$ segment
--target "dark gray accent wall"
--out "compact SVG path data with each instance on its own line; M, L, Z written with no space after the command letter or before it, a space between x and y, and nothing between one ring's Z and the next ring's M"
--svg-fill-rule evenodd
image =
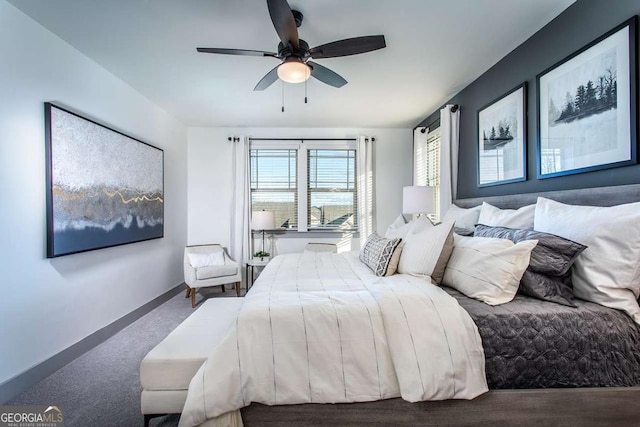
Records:
M459 104L461 109L458 187L458 198L466 198L619 185L640 183L640 165L636 165L540 180L536 179L537 103L536 75L540 73L633 16L640 14L640 0L579 0L451 99L445 104ZM527 97L527 181L481 188L477 184L477 112L483 106L524 82L528 84ZM440 119L438 109L417 126L427 126Z

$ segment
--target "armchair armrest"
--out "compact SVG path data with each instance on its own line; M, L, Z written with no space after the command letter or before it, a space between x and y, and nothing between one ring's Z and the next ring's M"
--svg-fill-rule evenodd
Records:
M225 258L225 265L232 266L238 267L238 263L233 260L229 258Z
M233 260L227 253L225 249L223 252L225 265L230 265L237 266L240 264Z
M192 267L190 263L186 254L185 253L184 262L184 279L186 284L192 288L196 281L196 269Z

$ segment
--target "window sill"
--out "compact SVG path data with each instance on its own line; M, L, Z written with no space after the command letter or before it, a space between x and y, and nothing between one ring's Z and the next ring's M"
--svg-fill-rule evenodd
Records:
M305 232L300 232L296 230L286 230L277 230L265 231L266 234L272 234L280 238L341 238L345 236L350 236L353 238L359 238L359 233L356 229L332 230L313 229Z

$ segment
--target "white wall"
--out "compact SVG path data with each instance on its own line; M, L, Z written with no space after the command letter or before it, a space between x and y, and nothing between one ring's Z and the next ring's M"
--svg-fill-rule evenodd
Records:
M413 138L411 129L392 129L282 128L188 128L188 212L189 216L188 237L189 244L220 243L227 246L229 242L229 232L231 224L231 197L232 177L231 162L232 144L226 139L231 136L245 136L270 138L351 138L361 134L375 137L374 148L376 191L376 229L383 234L388 225L400 214L402 205L402 186L411 185L412 177L412 150ZM281 253L301 251L310 239L295 237L279 237L277 250ZM313 239L313 241L337 242L337 239Z
M187 132L184 126L123 82L4 1L0 0L0 195L0 276L2 292L0 299L0 384L79 341L92 333L127 314L182 282L182 253L187 233ZM165 150L165 238L48 260L45 256L45 202L44 101L52 101Z

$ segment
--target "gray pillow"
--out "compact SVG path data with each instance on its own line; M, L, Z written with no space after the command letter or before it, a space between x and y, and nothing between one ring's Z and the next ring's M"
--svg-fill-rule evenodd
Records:
M474 235L474 229L470 229L459 227L454 227L454 233L461 236L469 237L473 237Z
M574 307L573 298L573 291L570 268L580 254L586 249L585 245L552 234L530 230L521 230L502 227L494 227L478 224L475 230L474 237L490 237L508 239L516 243L526 240L538 240L538 244L531 253L530 263L521 280L518 292L540 299Z

